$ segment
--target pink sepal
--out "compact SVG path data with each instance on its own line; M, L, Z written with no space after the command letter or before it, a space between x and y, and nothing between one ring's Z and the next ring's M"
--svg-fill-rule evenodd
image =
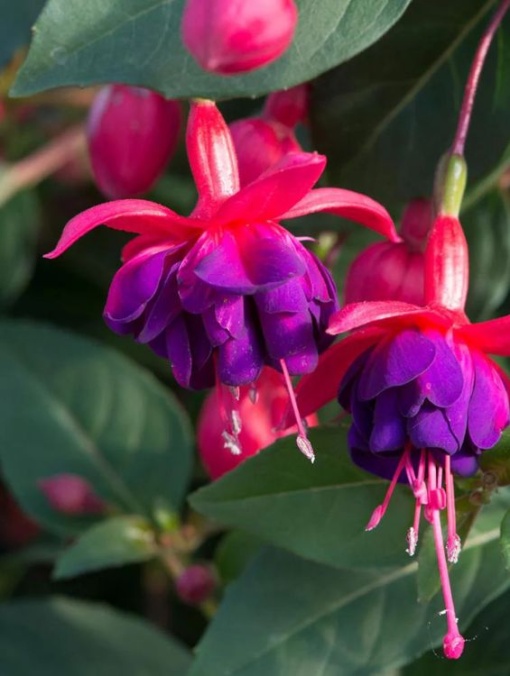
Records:
M95 206L79 214L69 221L65 227L55 249L44 256L51 259L59 256L84 235L101 225L105 225L113 229L151 236L155 238L164 237L167 241L174 238L176 242L189 238L190 234L199 234L202 227L201 223L188 218L182 217L166 207L147 200L129 199L109 202Z
M510 356L510 316L503 317L474 324L468 324L459 329L458 332L466 341L475 345L481 351L490 354L502 356Z
M371 229L391 241L396 242L401 241L391 217L384 207L374 200L362 194L353 191L336 188L319 188L310 192L297 204L281 217L283 219L294 218L317 212L328 212L343 218L354 221Z
M314 372L303 376L296 389L296 398L300 414L303 418L315 412L330 401L336 398L339 385L347 370L355 359L374 344L381 337L382 333L379 329L361 330L328 348L320 357L317 367ZM285 420L286 425L292 425L294 420L290 412Z
M278 218L307 194L323 172L326 162L326 158L316 153L289 153L266 171L257 179L248 185L222 205L214 218L220 222L231 222L239 219L263 222Z
M422 315L427 319L437 319L437 313L429 312L424 308L407 303L398 301L364 301L346 305L336 313L331 318L327 332L333 335L344 333L363 326L384 320L390 319L403 320L411 316L414 318L418 315Z
M226 123L214 102L203 99L191 102L186 134L186 142L188 158L199 195L198 202L192 215L207 218L213 214L221 203L240 190L239 178L236 155L231 135Z

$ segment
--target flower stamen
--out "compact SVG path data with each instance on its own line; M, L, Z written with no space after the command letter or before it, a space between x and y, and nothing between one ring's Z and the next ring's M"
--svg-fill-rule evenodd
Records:
M461 548L461 541L456 529L456 517L454 491L454 482L451 470L451 460L449 455L446 455L444 469L445 472L446 504L448 529L446 549L447 558L450 563L457 563Z
M371 517L365 528L366 531L370 531L377 527L385 514L390 501L399 478L406 464L406 462L410 452L410 446L408 445L405 450L400 459L383 501L373 512Z
M290 403L295 419L298 432L296 439L296 444L298 448L303 454L308 459L313 463L315 460L315 454L311 443L308 438L305 426L301 417L290 377L286 364L284 359L280 359L280 364L284 378L285 384L288 394Z

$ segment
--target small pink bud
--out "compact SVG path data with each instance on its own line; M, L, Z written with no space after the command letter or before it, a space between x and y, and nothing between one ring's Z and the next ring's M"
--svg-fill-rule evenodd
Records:
M286 90L278 91L269 95L266 100L263 114L265 118L273 120L293 129L297 124L306 122L308 115L309 85L305 83Z
M250 183L290 152L298 152L302 150L296 139L292 130L278 122L261 118L254 117L236 121L229 125L237 156L241 186Z
M190 605L197 605L207 600L212 594L216 587L216 579L211 569L206 565L194 564L185 569L175 582L177 594L181 600Z
M425 263L424 252L428 235L432 222L431 202L418 198L409 204L402 219L401 234L403 242L384 242L373 244L360 253L350 266L346 279L344 296L346 303L365 301L396 300L419 305L424 305L424 271Z
M133 197L148 191L162 174L177 145L181 120L181 107L177 101L168 100L153 91L122 85L110 85L100 90L90 109L87 127L89 150L93 172L98 186L106 196L115 199Z
M453 632L447 634L444 639L443 646L444 655L449 659L459 659L463 652L465 643L465 639L457 632Z
M205 70L222 74L231 74L245 72L265 66L279 57L291 45L298 19L298 12L294 0L187 0L182 21L182 40L193 57Z
M56 511L69 515L97 514L103 512L105 508L105 503L96 495L88 482L79 475L63 473L42 479L38 481L38 486L52 508Z
M230 471L245 460L271 444L280 437L296 433L296 427L288 428L283 431L278 429L286 412L289 400L283 376L273 369L264 368L256 384L256 397L252 387L244 386L240 388L237 413L240 421L239 442L234 453L225 436L225 424L221 412L221 390L213 390L206 399L199 416L197 431L197 438L199 453L205 468L210 477L215 479ZM317 416L311 415L306 420L309 426L317 425Z

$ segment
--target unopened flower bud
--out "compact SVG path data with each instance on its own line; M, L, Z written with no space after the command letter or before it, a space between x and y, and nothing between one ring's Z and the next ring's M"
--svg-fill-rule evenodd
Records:
M308 114L309 85L305 83L288 89L274 92L267 97L264 107L264 117L280 123L290 128L294 128L299 123L307 122Z
M298 152L302 150L296 139L292 130L278 122L261 118L254 117L236 121L229 125L237 156L241 187L250 183L290 152Z
M181 600L190 605L198 605L208 599L214 591L216 586L216 580L213 572L209 566L198 564L194 564L185 569L175 582L177 594Z
M89 150L93 172L98 186L105 195L111 198L130 198L143 193L150 189L161 175L175 150L179 135L181 119L181 107L177 101L167 99L156 93L145 89L121 85L109 85L100 90L91 107L87 127Z
M288 406L289 400L283 376L273 369L265 368L255 385L256 389L246 386L241 387L237 411L240 423L238 453L234 453L225 440L224 432L225 426L222 413L221 390L217 389L211 392L205 401L199 417L197 433L198 449L205 468L210 477L215 479L230 471L249 457L273 443L276 439L296 432L296 426L282 430L278 429ZM309 426L317 425L317 417L311 414L306 420Z
M298 12L294 0L204 0L187 0L183 15L182 30L183 42L196 61L206 70L224 75L246 72L265 66L279 57L291 44L298 19Z
M419 305L424 305L424 251L432 221L432 214L430 202L423 199L416 199L409 204L404 214L400 233L402 237L402 242L382 242L371 245L361 252L351 265L348 272L345 285L345 303L365 301L396 300Z
M78 475L74 474L63 473L45 478L38 481L38 486L50 505L54 510L64 514L71 515L97 514L103 512L105 508L105 504L94 492L91 486L85 479Z

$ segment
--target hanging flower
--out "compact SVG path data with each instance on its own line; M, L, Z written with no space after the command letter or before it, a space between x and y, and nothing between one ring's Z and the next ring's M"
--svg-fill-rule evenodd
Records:
M240 189L236 159L229 130L214 103L204 100L192 103L187 133L188 156L199 194L198 203L190 217L182 217L164 206L143 200L121 200L100 205L83 212L68 223L55 250L46 255L49 259L60 255L78 239L101 224L139 234L123 249L123 265L113 278L104 313L106 323L114 332L133 335L137 341L149 344L156 353L170 361L176 379L182 386L200 389L218 383L233 388L230 435L236 443L235 406L239 386L255 382L265 364L281 371L291 392L290 375L308 373L316 367L319 354L333 339L324 332L330 317L337 308L335 287L329 272L303 244L280 225L278 221L325 210L361 222L389 238L398 239L392 221L385 209L366 196L340 189L311 189L325 167L325 158L315 153L291 153L245 188ZM296 410L299 448L310 458L314 456Z
M347 305L332 318L329 329L330 334L352 333L322 355L317 371L302 380L296 396L301 412L306 415L337 396L340 403L353 416L348 441L353 462L374 474L391 480L385 500L375 509L366 530L374 529L383 517L397 482L408 483L416 499L415 517L407 536L409 554L413 555L417 545L421 510L432 526L449 627L443 643L446 657L459 658L465 642L458 629L446 562L456 562L462 545L456 531L453 472L467 477L476 471L481 452L494 446L509 423L509 378L487 354L510 356L510 316L472 325L464 314L468 282L467 244L457 217L441 214L434 222L425 253L425 307L420 307L398 301L359 302ZM440 517L441 510L446 510L448 528L445 557Z

